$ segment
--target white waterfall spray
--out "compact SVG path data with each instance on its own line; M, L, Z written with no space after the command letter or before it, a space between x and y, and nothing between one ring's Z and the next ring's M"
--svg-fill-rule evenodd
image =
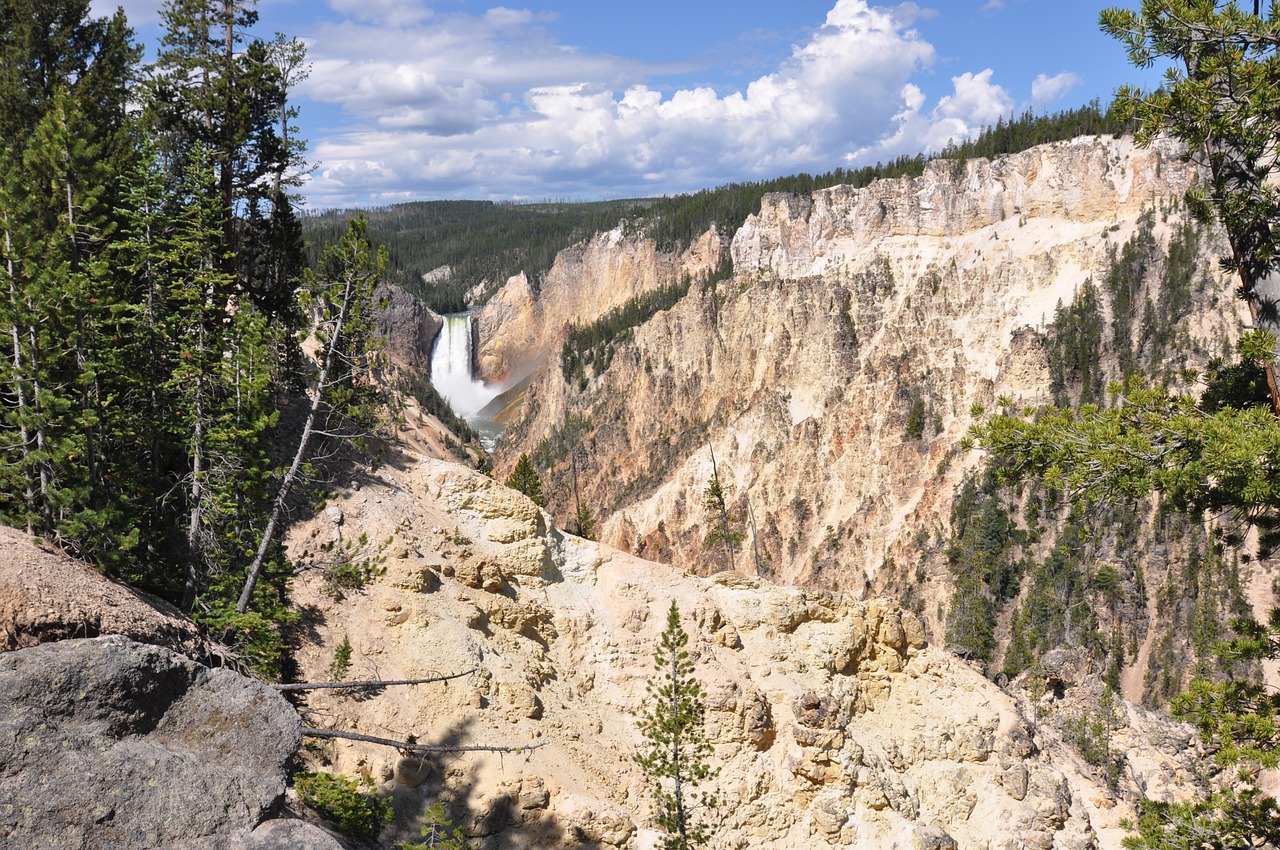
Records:
M501 392L501 387L488 385L474 378L472 372L472 341L471 332L472 322L468 313L443 315L444 323L434 345L431 360L431 379L435 388L445 399L456 414L469 420L477 416L483 408Z

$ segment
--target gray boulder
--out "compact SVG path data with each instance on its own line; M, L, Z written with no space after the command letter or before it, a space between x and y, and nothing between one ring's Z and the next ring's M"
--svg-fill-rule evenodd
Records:
M140 644L120 635L49 643L0 655L0 846L127 850L195 846L261 846L245 840L281 802L286 782L286 764L300 744L300 721L291 705L270 687L226 669L210 669L161 647Z

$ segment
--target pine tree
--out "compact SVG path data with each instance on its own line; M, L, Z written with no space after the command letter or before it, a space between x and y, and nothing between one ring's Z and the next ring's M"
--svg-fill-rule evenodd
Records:
M713 548L718 545L724 545L727 558L727 569L735 569L735 546L745 538L741 529L742 517L729 509L726 495L720 480L713 452L711 453L712 474L707 483L703 496L703 505L710 518L712 528L704 538L704 545Z
M638 725L647 743L632 758L651 780L655 823L666 835L662 843L663 850L686 850L706 844L712 834L710 828L701 817L717 804L710 793L696 791L700 784L714 778L717 773L706 761L713 752L703 730L705 711L702 688L694 675L694 667L687 650L688 636L682 627L678 605L673 601L667 614L667 624L655 653L656 676L647 683L647 698Z
M258 18L254 0L168 0L161 15L166 29L156 61L150 67L147 103L148 116L176 173L181 174L191 165L188 153L197 143L203 145L216 168L216 189L224 249L224 269L236 271L238 285L250 295L260 312L272 319L295 320L290 298L300 276L301 244L285 187L297 184L303 169L304 142L290 135L296 111L287 105L289 89L306 77L303 44L279 35L270 43L248 35Z
M118 282L100 259L114 232L115 187L128 150L127 82L138 54L121 13L110 19L90 19L87 0L0 0L0 133L0 323L6 342L0 377L5 396L0 415L7 433L0 452L0 516L82 555L107 561L137 543L126 515L132 506L102 485L119 471L110 467L116 457L108 435L126 406L107 407L115 378L105 366L115 347L110 325L119 297Z
M594 540L597 521L589 505L585 503L579 503L572 521L572 528L571 533L586 540Z
M293 487L301 478L314 438L329 437L359 444L369 433L377 419L377 393L371 378L380 341L375 332L375 291L389 263L385 249L374 249L367 237L367 220L362 215L350 221L347 234L327 251L316 274L308 274L304 297L305 306L316 319L314 334L319 344L318 367L310 393L310 405L291 465L280 480L274 501L235 608L239 615L247 611L258 581L269 558Z
M505 480L505 486L516 490L524 494L540 507L545 507L545 502L541 487L541 480L527 453L522 453L509 477Z
M423 824L421 828L422 841L405 843L400 850L467 850L468 846L465 833L462 828L453 824L443 803L438 801L426 807L423 813Z
M1139 10L1112 7L1100 13L1101 28L1123 44L1133 64L1146 69L1160 59L1173 60L1159 89L1149 94L1129 85L1117 91L1117 108L1123 117L1139 119L1135 137L1141 145L1166 135L1186 143L1187 157L1208 166L1208 185L1187 193L1190 209L1204 220L1216 218L1223 226L1232 252L1222 264L1237 273L1241 284L1237 293L1247 304L1254 327L1280 334L1280 276L1277 272L1276 227L1280 217L1280 162L1274 154L1280 123L1274 105L1280 94L1280 65L1275 58L1280 39L1280 17L1274 4L1269 15L1260 14L1260 3L1254 2L1251 13L1236 2L1207 2L1203 0L1144 0ZM1280 416L1280 389L1274 353L1265 366L1273 411Z

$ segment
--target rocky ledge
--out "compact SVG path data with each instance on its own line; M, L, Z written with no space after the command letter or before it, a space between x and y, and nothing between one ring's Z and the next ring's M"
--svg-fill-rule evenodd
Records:
M270 687L226 669L210 669L166 649L115 635L60 641L0 654L0 846L68 850L147 850L176 847L198 850L282 850L289 847L340 850L341 845L315 826L295 820L263 821L278 809L286 789L286 766L300 744L300 723L292 706Z

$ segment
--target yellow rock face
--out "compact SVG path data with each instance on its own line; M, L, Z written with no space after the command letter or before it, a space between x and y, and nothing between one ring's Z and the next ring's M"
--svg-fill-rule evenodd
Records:
M306 611L309 639L300 650L304 678L325 679L336 645L347 636L353 648L351 678L413 678L472 671L446 683L387 689L359 698L325 691L308 697L308 711L326 726L401 740L527 748L521 752L407 760L393 749L352 742L327 743L328 770L371 777L396 801L400 817L386 838L417 839L417 813L427 801L443 800L470 835L514 847L576 846L645 847L654 843L644 779L630 759L642 740L634 722L653 671L653 652L671 600L677 601L705 696L706 727L719 773L710 785L722 800L716 831L729 845L782 847L865 846L910 848L937 830L960 846L1119 846L1119 820L1133 810L1101 786L1062 744L1038 731L1016 701L962 662L925 644L920 622L890 599L861 602L726 572L708 580L564 534L520 494L454 463L406 456L383 467L358 489L333 495L345 535L364 534L388 555L386 573L366 588L335 600L316 573L304 572L295 595ZM1132 747L1142 778L1176 776L1180 762L1135 738ZM300 561L333 521L324 514L294 530L290 550Z

